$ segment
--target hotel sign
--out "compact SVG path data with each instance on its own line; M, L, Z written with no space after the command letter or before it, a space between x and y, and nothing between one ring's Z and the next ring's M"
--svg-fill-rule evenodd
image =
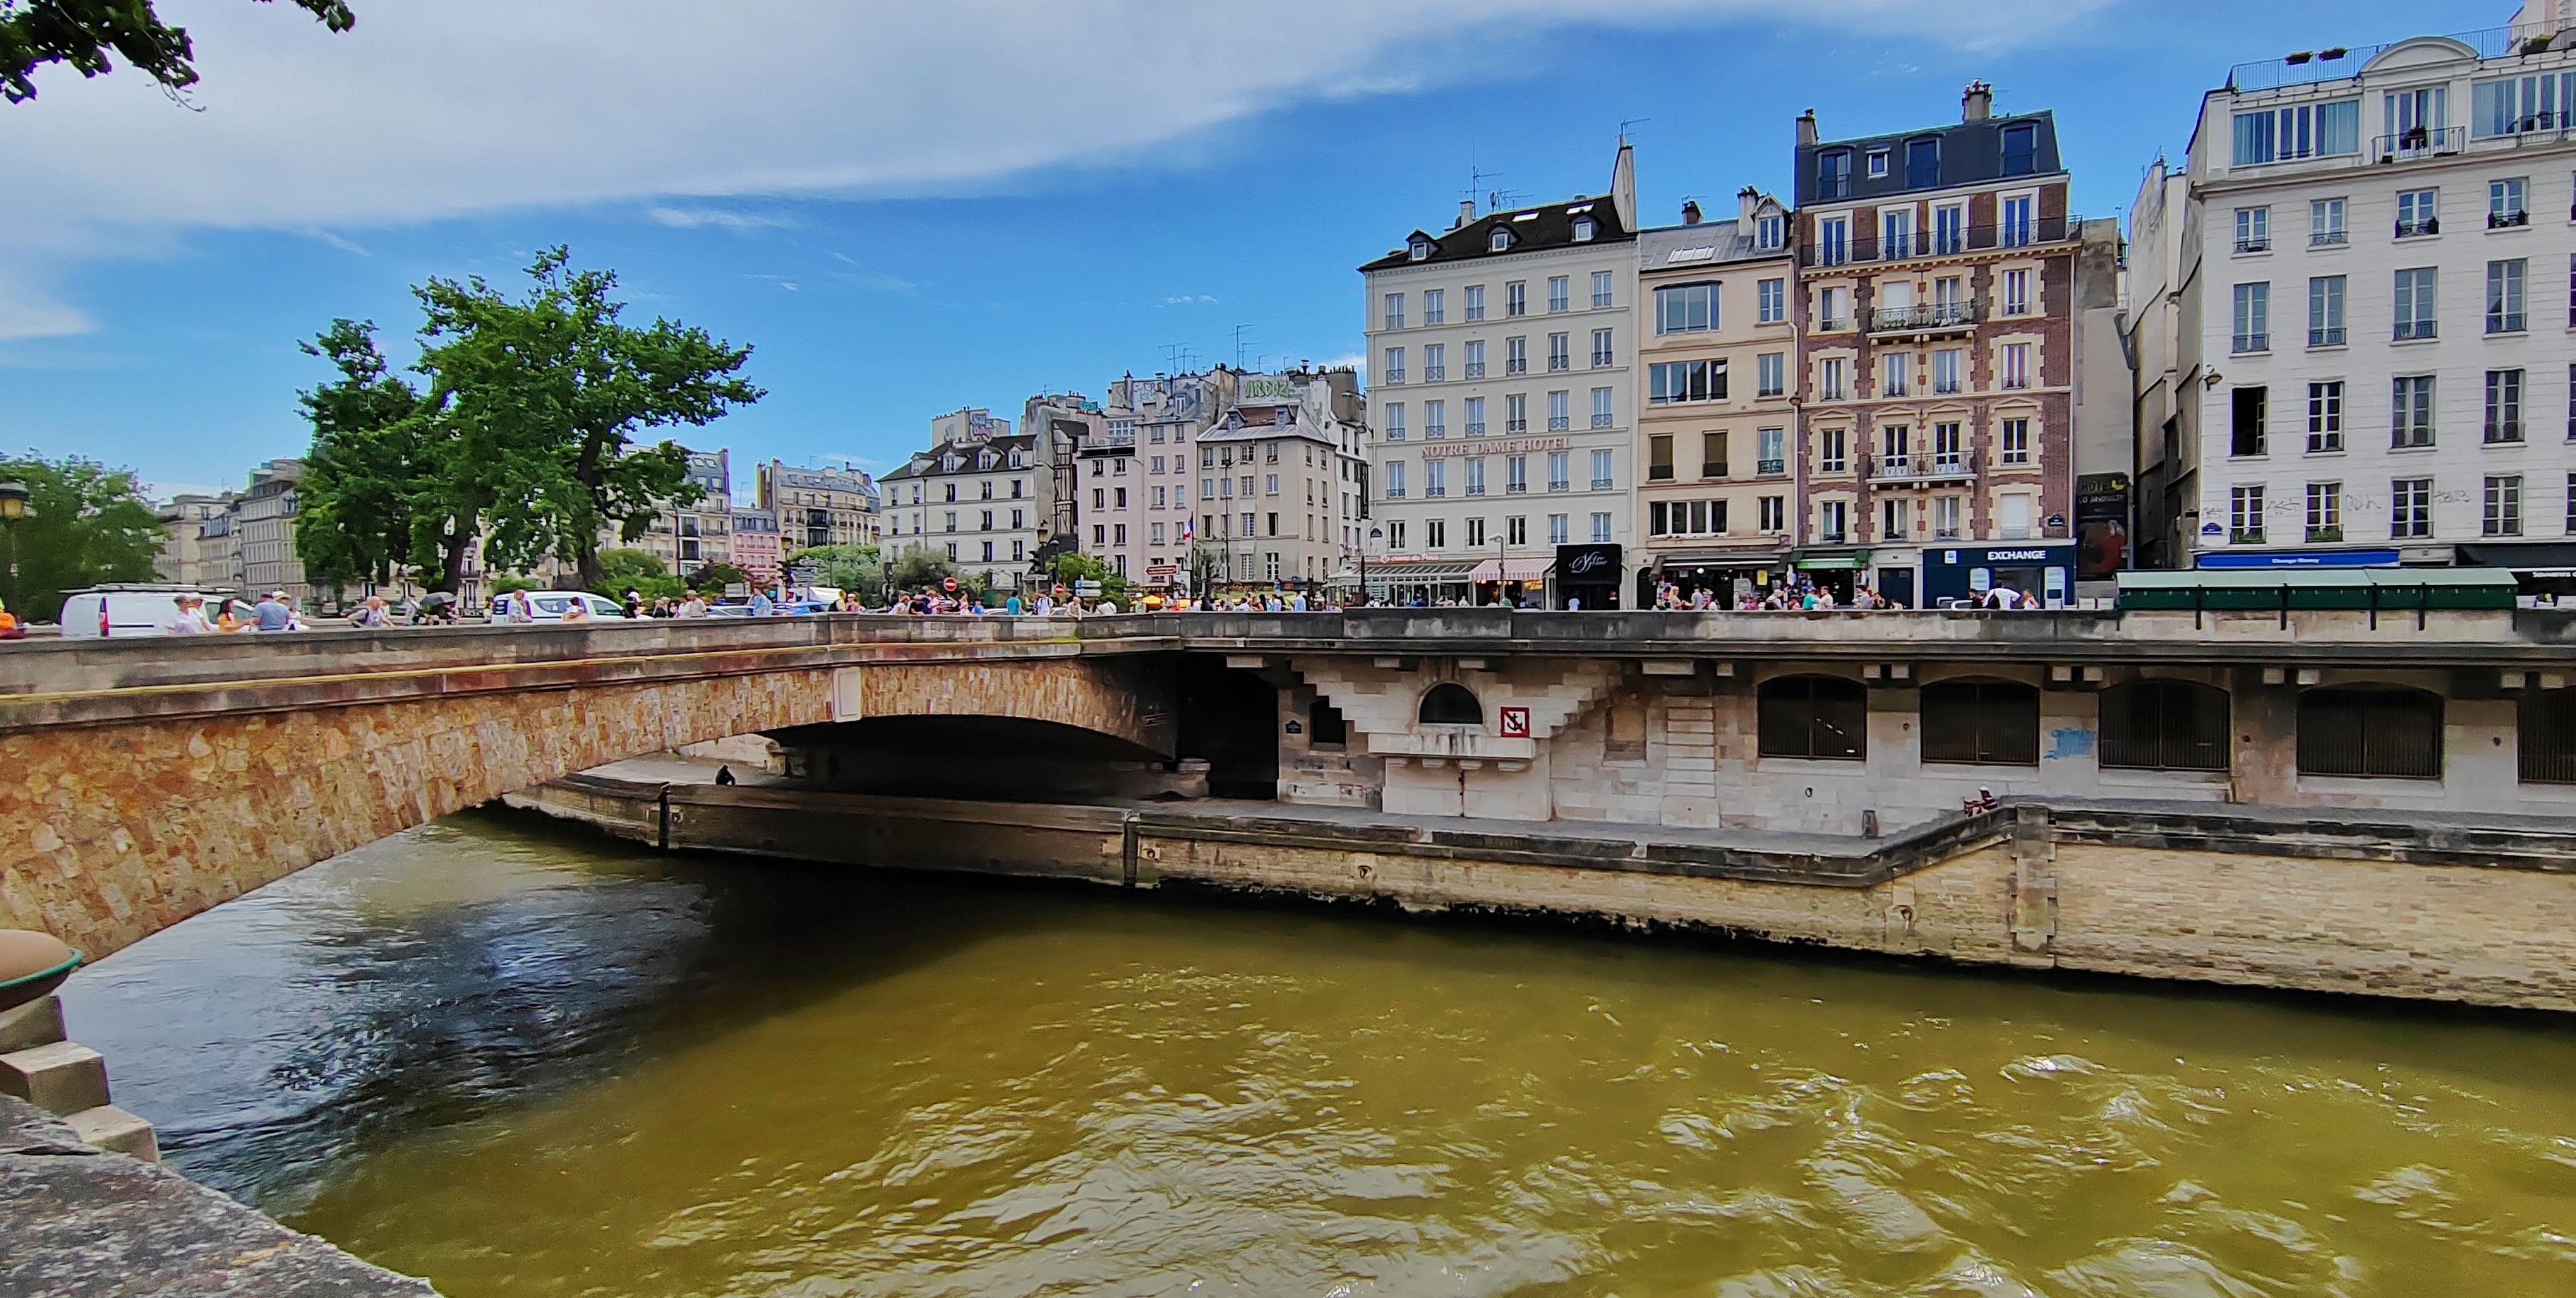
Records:
M1511 455L1566 450L1570 444L1570 438L1558 437L1510 439L1497 441L1473 439L1463 442L1422 443L1421 452L1424 459L1448 458L1496 454Z

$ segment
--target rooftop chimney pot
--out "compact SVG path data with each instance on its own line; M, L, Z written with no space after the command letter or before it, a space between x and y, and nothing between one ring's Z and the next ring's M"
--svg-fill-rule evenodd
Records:
M1963 92L1963 122L1980 122L1990 119L1992 112L1993 90L1990 84L1981 80L1969 82Z
M1475 201L1471 198L1461 200L1458 215L1451 229L1462 228L1476 219Z
M1683 224L1694 226L1701 223L1702 219L1701 209L1695 200L1685 200L1682 206L1682 216Z
M1817 121L1815 111L1811 108L1806 110L1798 117L1796 127L1796 141L1799 146L1810 146L1816 144L1819 138Z

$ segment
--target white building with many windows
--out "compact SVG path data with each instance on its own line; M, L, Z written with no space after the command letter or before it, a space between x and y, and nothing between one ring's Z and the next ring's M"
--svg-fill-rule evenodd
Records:
M1404 246L1362 266L1371 378L1369 578L1373 594L1536 601L1544 591L1556 607L1578 597L1585 608L1620 607L1633 559L1591 559L1578 587L1553 570L1560 546L1600 546L1594 556L1622 557L1633 540L1636 235L1632 152L1622 144L1606 195L1477 215L1467 202L1446 232L1412 232Z
M2205 101L2187 164L2190 208L2177 279L2187 284L2177 367L2200 380L2182 415L2197 423L2196 497L2181 524L2199 566L2295 566L2457 562L2528 569L2576 564L2576 275L2576 40L2538 3L2515 26L2456 37L2425 37L2241 66Z
M887 550L892 554L924 549L952 563L961 576L979 576L994 590L1017 590L1027 586L1036 549L1049 533L1051 471L1030 434L978 436L976 430L960 428L960 440L942 441L881 478Z

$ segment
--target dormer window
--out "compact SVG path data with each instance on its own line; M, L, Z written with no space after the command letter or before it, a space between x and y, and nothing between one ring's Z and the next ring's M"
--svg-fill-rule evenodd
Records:
M1867 176L1873 179L1882 179L1888 176L1890 168L1890 151L1885 149L1875 149L1867 151Z
M1587 215L1576 217L1572 224L1572 237L1575 242L1589 242L1595 237L1596 225L1594 219Z
M1433 246L1428 238L1415 238L1409 244L1409 259L1417 262L1427 260L1430 255Z
M1502 227L1496 227L1489 234L1489 251L1497 253L1507 251L1511 243L1511 235L1509 229Z

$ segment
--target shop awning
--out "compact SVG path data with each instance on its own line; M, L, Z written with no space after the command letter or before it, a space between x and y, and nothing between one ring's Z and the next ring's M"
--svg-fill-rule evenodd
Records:
M1475 568L1473 561L1436 559L1371 561L1367 566L1368 578L1372 584L1383 581L1404 584L1437 584L1466 582Z
M1767 567L1780 565L1787 561L1786 552L1777 549L1761 551L1714 551L1671 553L1654 556L1661 570L1702 567Z
M1866 554L1801 557L1794 566L1802 570L1858 570L1866 567L1868 559Z
M1500 581L1527 582L1544 580L1553 568L1553 556L1485 560L1473 570L1470 580L1476 583L1490 583Z

